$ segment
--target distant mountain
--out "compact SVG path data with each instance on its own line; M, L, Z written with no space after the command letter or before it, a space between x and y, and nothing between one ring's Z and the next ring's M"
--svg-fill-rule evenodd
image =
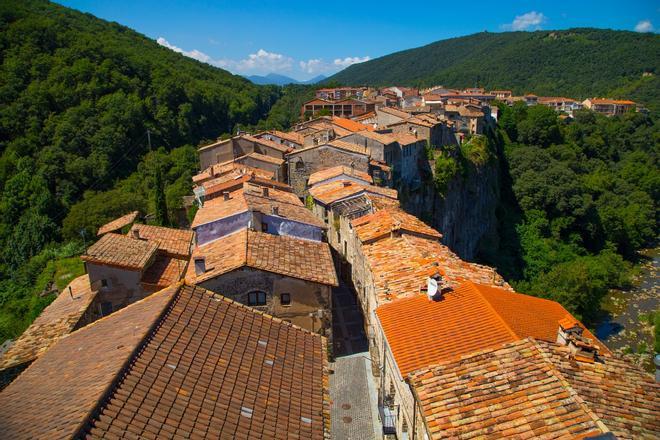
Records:
M353 65L332 76L328 80L348 85L403 85L420 86L443 85L449 87L471 87L476 85L491 89L510 89L517 93L532 92L539 95L565 95L578 98L597 96L628 97L657 108L660 95L660 38L658 34L583 28L558 31L482 33L439 41L422 47L401 51L369 61Z
M276 85L299 84L315 84L327 78L323 75L320 75L308 80L304 81L299 81L284 75L277 74L273 73L270 73L264 76L256 75L247 76L246 78L255 84L260 85Z

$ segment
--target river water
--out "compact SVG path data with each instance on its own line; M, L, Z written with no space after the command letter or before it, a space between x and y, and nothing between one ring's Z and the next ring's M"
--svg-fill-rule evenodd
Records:
M641 252L648 260L641 266L641 272L635 281L635 287L628 291L611 291L602 302L603 316L596 328L596 336L602 341L613 351L622 354L647 352L638 357L638 361L648 369L652 371L653 367L651 362L653 346L653 335L652 328L645 320L641 319L644 314L660 310L660 290L658 284L658 276L660 268L660 247Z

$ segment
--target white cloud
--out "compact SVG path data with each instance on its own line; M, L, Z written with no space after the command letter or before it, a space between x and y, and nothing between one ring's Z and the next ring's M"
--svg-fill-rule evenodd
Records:
M235 68L239 71L256 71L269 72L286 71L291 70L293 63L293 59L287 56L273 52L269 52L263 49L259 49L255 54L249 54L248 58L235 62Z
M366 56L362 57L348 57L341 59L335 59L333 63L336 66L342 69L347 67L353 64L365 62L370 60L370 56Z
M170 44L164 37L160 37L157 39L157 43L176 52L180 53L184 55L202 62L211 63L211 57L204 53L195 49L191 51L185 51L177 46Z
M532 11L515 17L512 23L501 26L505 29L516 31L521 31L533 29L534 30L539 29L541 25L547 21L547 17L543 13Z
M319 59L311 59L307 61L299 61L299 65L301 70L306 73L310 74L323 72L327 71L329 67L323 60Z
M638 22L634 29L635 29L636 32L643 32L641 33L647 32L651 32L655 29L654 28L650 20L640 20L642 21Z

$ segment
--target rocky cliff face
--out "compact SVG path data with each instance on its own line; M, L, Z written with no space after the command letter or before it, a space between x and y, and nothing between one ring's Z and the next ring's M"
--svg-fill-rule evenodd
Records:
M499 198L499 183L497 162L480 166L470 166L465 173L456 176L448 183L445 195L438 193L431 178L426 179L419 189L399 188L402 206L405 210L427 222L443 234L443 242L462 258L466 260L474 260L484 242L492 244L497 242L497 225L496 210Z

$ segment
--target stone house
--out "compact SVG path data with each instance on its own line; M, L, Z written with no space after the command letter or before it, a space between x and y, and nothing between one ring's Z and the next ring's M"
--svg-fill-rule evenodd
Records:
M373 183L372 177L367 173L359 171L344 165L337 166L318 171L310 175L308 183L309 187L311 188L315 186L324 184L339 180L346 180L361 184L369 185Z
M283 159L286 153L292 149L289 146L266 138L259 138L245 134L228 139L216 142L198 149L200 161L200 169L205 170L213 165L228 162L240 157L255 153L277 159Z
M284 132L277 130L271 130L256 134L255 133L254 137L260 139L266 139L279 144L285 145L292 149L297 149L302 148L304 142L304 138L300 134L293 132Z
M325 232L326 226L310 212L302 203L299 198L288 189L284 191L256 184L249 182L232 191L225 191L222 196L208 200L197 211L191 227L195 232L197 245L204 245L239 230L249 227L259 231L275 235L285 235L320 242Z
M340 140L336 140L318 145L291 152L287 156L288 168L287 172L290 185L295 193L300 197L305 197L308 192L308 182L311 175L315 172L340 165L345 165L358 171L368 173L369 171L369 155L364 147Z
M439 148L446 145L456 145L456 140L453 131L447 124L447 122L440 119L434 115L428 114L419 114L405 120L392 124L387 127L394 133L407 133L427 141L432 148Z
M297 325L311 331L330 336L332 320L331 305L332 300L331 293L332 287L338 285L329 244L285 236L279 236L247 229L241 229L233 233L195 248L186 276L186 281L214 292L220 292L229 298Z
M234 159L237 164L246 165L250 167L260 169L272 173L274 180L285 182L286 180L286 165L285 160L269 156L254 152Z
M375 110L376 114L376 119L378 127L384 127L390 125L394 123L400 122L413 116L409 113L395 108L389 107L380 107Z

